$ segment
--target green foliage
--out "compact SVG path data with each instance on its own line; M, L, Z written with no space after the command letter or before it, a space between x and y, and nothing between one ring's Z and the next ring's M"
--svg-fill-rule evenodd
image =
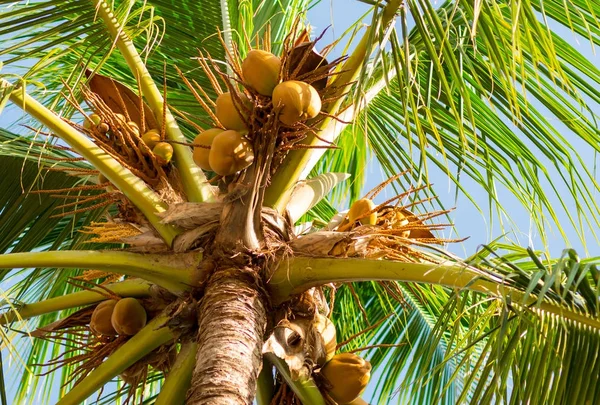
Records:
M488 196L488 218L509 213L510 207L498 198L497 188L508 189L529 212L542 235L552 223L564 234L572 226L583 239L585 230L600 225L595 195L599 190L592 170L579 153L579 144L599 152L598 108L600 104L600 70L563 39L558 30L568 29L595 44L600 44L600 5L595 1L573 0L566 4L557 0L485 1L449 0L436 9L426 0L408 0L399 11L399 23L388 31L378 30L368 41L379 46L363 70L349 100L368 102L353 124L346 127L335 143L342 149L327 151L311 173L346 172L353 176L300 220L313 220L322 227L335 213L334 205L360 197L369 159L374 155L387 175L411 170L394 185L399 191L426 184L432 167L446 174L461 194L475 201L464 186L465 176ZM553 303L565 309L561 315L476 293L412 284L396 284L403 298L374 282L353 284L363 310L347 286L339 290L333 315L341 341L374 324L382 323L348 345L348 349L368 344L390 344L398 347L370 349L366 354L375 366L374 404L389 401L424 403L545 403L599 399L598 342L598 259L580 260L571 250L555 261L539 259L534 253L506 245L478 252L469 263L544 303ZM278 51L293 21L310 3L305 0L262 1L256 0L191 1L151 0L144 2L115 1L117 20L125 25L160 88L165 81L169 104L205 126L205 116L174 70L175 65L212 95L210 86L194 58L202 52L222 61L225 54L215 33L229 23L228 38L246 52L245 38L261 34L270 21L274 51ZM90 0L29 2L0 1L0 35L12 37L0 49L0 59L30 84L43 85L48 92L40 93L48 105L68 116L74 111L62 98L63 80L73 87L83 78L80 66L97 69L135 89L137 85L122 57L111 50L111 41ZM0 252L88 248L78 229L102 216L102 209L63 219L49 219L59 201L45 194L27 194L27 190L63 188L86 183L87 179L44 169L50 167L87 167L38 157L42 148L1 129L0 164L4 171L0 184ZM12 299L30 302L66 294L76 289L66 281L80 271L56 272L51 269L23 269L0 277L12 286L9 294ZM28 393L39 391L48 399L56 381L64 383L73 369L67 366L61 374L33 377L46 370L32 365L19 382L16 401L26 401ZM20 340L15 346L26 364L40 363L64 352L65 348L39 340ZM64 314L46 314L27 328L50 323ZM103 396L100 403L114 403L121 394L113 391ZM373 23L379 20L380 2L363 0L374 7ZM152 376L150 390L155 395L162 377ZM68 153L56 149L45 152L52 157L69 157ZM195 136L195 129L183 126L187 136ZM579 316L589 319L592 325L582 326ZM385 82L385 91L368 93ZM436 196L434 189L425 191L425 197ZM7 385L0 377L0 393Z

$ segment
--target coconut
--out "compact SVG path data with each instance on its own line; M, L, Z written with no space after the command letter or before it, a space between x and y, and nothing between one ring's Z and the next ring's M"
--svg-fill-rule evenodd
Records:
M347 404L357 399L364 390L369 382L371 366L368 361L352 353L343 353L334 356L321 370L321 374L326 378L330 385L328 392L332 399L339 404Z
M348 212L348 218L351 223L353 223L360 217L366 214L372 210L376 207L372 200L364 198L354 202ZM360 219L360 222L364 225L375 225L377 221L377 212L373 212L367 216Z
M279 116L279 120L286 125L292 125L299 121L316 117L319 113L321 108L321 100L318 93L315 88L308 84L300 81L287 81L277 85L273 92L273 105L281 108Z
M147 315L144 308L136 298L123 298L116 303L111 319L112 325L119 335L134 335L138 332L146 325L147 319Z
M111 336L117 335L116 329L112 326L111 319L112 315L117 302L116 300L107 300L98 304L94 310L91 317L90 326L91 330L96 334Z
M400 211L395 211L394 213L395 219L394 217L393 228L399 228L407 226L409 223L409 221L405 215ZM400 236L406 238L410 236L411 231L410 230L406 230L402 232Z
M127 124L130 128L136 135L138 137L141 135L139 127L137 123L133 121L128 121Z
M151 149L153 149L155 145L161 141L161 137L159 131L155 129L151 129L142 135L142 139L145 144Z
M156 143L152 150L155 156L156 155L159 159L159 161L163 161L164 163L168 163L172 159L173 153L173 148L171 144L164 142L158 142L160 143Z
M193 152L193 159L196 164L201 168L205 170L212 170L209 163L209 157L210 149L199 147L194 147ZM210 147L215 137L224 131L219 128L212 128L201 133L195 138L193 143L199 145Z
M105 134L110 130L110 126L106 123L105 122L101 122L97 125L97 129L100 133Z
M101 118L98 114L92 113L94 114L89 115L89 117L84 120L83 126L84 128L89 130L94 127L100 124L101 122Z
M244 82L260 94L266 96L271 96L273 90L279 81L279 76L281 68L281 59L269 52L261 50L251 50L242 63L242 74Z
M214 172L222 176L231 175L244 169L250 165L254 159L254 155L252 147L248 140L242 136L239 132L228 130L220 133L213 139L209 155L209 165Z
M317 360L317 364L323 364L329 361L334 357L336 349L337 342L336 335L336 329L334 324L329 318L317 313L315 321L314 326L319 334L323 340L323 347L324 351L323 356L320 356Z
M227 129L240 131L248 129L243 119L247 116L242 117L244 110L238 111L231 93L227 92L218 96L216 103L215 114L222 125ZM248 110L252 107L252 103L245 94L239 93L242 102Z

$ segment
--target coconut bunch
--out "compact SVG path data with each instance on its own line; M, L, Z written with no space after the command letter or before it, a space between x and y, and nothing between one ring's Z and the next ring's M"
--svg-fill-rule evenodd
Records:
M271 175L289 151L310 133L316 132L314 128L327 116L321 111L324 104L336 100L329 95L334 92L327 79L334 74L333 69L344 59L340 58L330 63L315 49L317 41L309 41L307 35L289 36L280 55L271 54L268 37L261 43L251 48L243 58L236 46L228 55L228 72L223 71L218 62L203 54L198 58L200 65L210 80L217 98L212 101L203 89L193 84L180 72L181 77L188 86L205 112L212 119L212 128L202 128L194 122L189 122L201 130L193 142L194 162L205 171L214 173L227 184L231 182L254 162L262 167L269 167Z
M125 344L151 321L167 308L170 300L165 300L165 293L156 291L152 298L138 299L131 297L122 298L111 292L109 288L105 287L96 291L103 298L99 303L82 308L71 315L34 331L32 336L47 340L62 341L69 344L70 348L56 358L40 365L49 367L49 373L69 365L75 366L67 382L77 384L103 363L105 359ZM120 374L120 378L127 384L128 390L126 403L133 399L139 386L144 384L150 372L168 373L175 362L177 351L176 343L178 339L173 339L157 348L127 368Z
M285 362L292 380L305 379L312 377L317 384L329 404L348 404L359 398L369 382L371 366L368 361L353 353L336 353L337 348L349 343L367 330L338 345L336 326L332 320L329 305L321 287L315 287L297 296L277 309L272 333L263 346L263 353L279 358ZM300 403L288 386L282 376L278 374L278 390L270 404Z

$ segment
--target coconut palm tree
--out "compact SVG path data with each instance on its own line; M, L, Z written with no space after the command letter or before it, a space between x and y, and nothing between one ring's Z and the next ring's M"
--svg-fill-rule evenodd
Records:
M307 34L303 13L311 4L306 0L256 1L52 1L0 1L3 108L22 109L30 119L17 133L1 129L0 264L4 298L2 317L3 362L14 361L0 378L1 403L80 403L95 395L102 404L122 399L137 403L196 404L344 403L358 395L372 372L368 392L371 403L597 403L600 399L600 279L595 258L582 259L570 248L558 258L499 240L461 259L443 249L448 209L437 202L435 188L427 183L429 171L440 170L455 186L459 196L475 201L468 191L475 187L488 195L490 220L512 214L507 204L498 197L497 188L507 189L528 212L542 237L552 225L565 237L574 230L583 241L599 225L594 172L579 152L600 150L598 124L600 71L563 38L564 27L595 44L600 43L600 4L584 1L447 1L437 7L424 0L370 1L369 28L348 31L348 57L335 58L318 33ZM363 196L364 170L371 152L391 179ZM288 93L296 87L313 95L310 102L275 97L272 86L284 84ZM268 61L246 66L252 47L273 53ZM385 186L398 196L378 204L371 202ZM216 100L229 91L231 104L214 113ZM196 134L219 127L209 144ZM300 110L291 122L287 118L291 104ZM350 200L350 211L336 211ZM269 88L266 77L276 74Z

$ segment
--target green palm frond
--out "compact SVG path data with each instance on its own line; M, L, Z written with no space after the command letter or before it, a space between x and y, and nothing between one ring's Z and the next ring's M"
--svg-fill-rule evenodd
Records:
M495 297L465 289L452 290L434 285L400 283L404 303L392 300L386 292L371 283L354 283L354 288L361 300L370 324L374 325L390 314L386 321L351 342L342 351L378 344L399 345L395 347L378 347L362 353L373 363L376 382L369 392L373 403L438 403L442 404L469 403L476 404L517 403L593 403L598 400L598 373L594 372L600 358L597 351L600 333L600 299L598 258L580 259L573 249L565 250L560 258L552 260L539 256L537 252L504 244L484 246L468 262L484 276L501 281L522 293L520 300L512 301L507 297ZM353 295L344 287L338 292L333 315L341 341L368 327ZM548 303L562 310L547 311L541 303ZM589 370L585 378L581 374L585 369Z
M548 225L555 225L566 240L566 229L574 228L582 241L584 229L596 229L600 220L594 196L599 186L587 162L589 158L578 145L584 143L590 154L598 150L600 132L598 121L600 70L557 33L565 27L571 28L585 41L597 42L600 23L595 3L577 2L568 7L558 2L520 2L510 5L502 1L487 2L473 6L472 2L448 1L435 10L427 1L411 1L400 11L399 22L389 36L389 53L378 53L362 74L354 97L358 100L379 80L386 79L389 85L373 99L351 127L347 127L335 143L345 151L329 150L314 170L313 175L325 169L351 173L356 182L340 188L334 198L339 201L340 195L358 197L370 151L375 154L385 174L389 175L408 170L408 175L398 183L398 189L425 184L431 172L440 173L454 181L458 194L464 195L482 212L487 209L489 218L497 218L506 230L516 229L507 212L507 202L499 197L499 190L508 190L530 214L543 239ZM488 195L488 207L478 206L472 190L465 189L461 178L465 176ZM429 198L436 194L435 189L425 192Z

